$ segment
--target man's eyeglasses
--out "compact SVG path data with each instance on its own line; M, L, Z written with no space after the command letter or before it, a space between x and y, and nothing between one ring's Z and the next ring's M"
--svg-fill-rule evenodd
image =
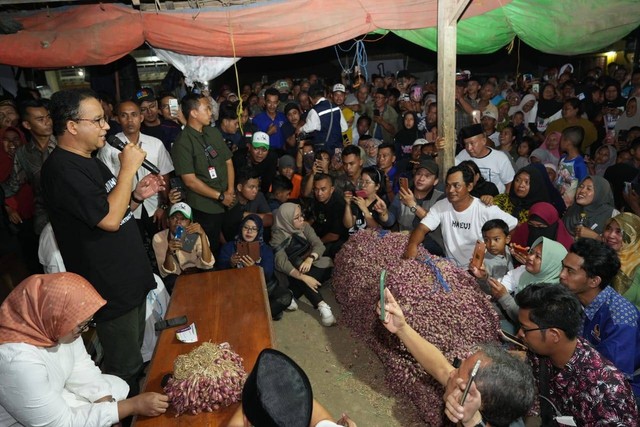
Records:
M100 128L104 128L107 122L104 116L101 117L96 119L92 119L80 118L73 120L76 121L87 121L92 123Z
M87 321L77 326L78 330L78 333L82 334L82 333L86 332L89 328L94 327L95 327L95 322L94 324L93 318L92 318Z
M544 330L552 328L551 326L549 327L543 327L527 329L522 326L520 326L521 329L525 335L529 332Z

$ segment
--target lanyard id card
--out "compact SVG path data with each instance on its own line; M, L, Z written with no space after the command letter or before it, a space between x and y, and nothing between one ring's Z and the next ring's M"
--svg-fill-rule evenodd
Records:
M210 145L209 145L205 147L205 153L209 158L214 159L216 158L218 154L216 150Z
M217 178L217 174L216 169L214 166L210 166L208 169L209 174L211 179L215 179Z

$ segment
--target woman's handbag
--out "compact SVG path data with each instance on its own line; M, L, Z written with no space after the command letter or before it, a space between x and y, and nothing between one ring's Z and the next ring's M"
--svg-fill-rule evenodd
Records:
M311 245L309 241L297 234L292 234L291 238L288 245L285 249L285 253L286 253L289 260L297 270L300 266L311 253L312 249Z

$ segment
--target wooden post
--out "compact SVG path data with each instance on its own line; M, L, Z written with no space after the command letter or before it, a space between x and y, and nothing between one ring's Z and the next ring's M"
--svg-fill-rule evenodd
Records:
M455 130L455 86L457 39L457 22L471 0L438 0L438 18L437 75L438 135L445 137L445 147L440 157L441 175L443 179L448 169L454 165L456 137Z

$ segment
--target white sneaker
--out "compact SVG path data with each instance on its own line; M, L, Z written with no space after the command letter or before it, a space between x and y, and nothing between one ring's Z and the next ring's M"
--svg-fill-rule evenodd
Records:
M336 320L332 313L331 307L322 300L318 305L318 310L320 313L321 318L321 322L323 326L331 326L335 324Z
M286 308L286 311L294 311L298 310L298 306L296 302L294 297L292 297L290 305Z

